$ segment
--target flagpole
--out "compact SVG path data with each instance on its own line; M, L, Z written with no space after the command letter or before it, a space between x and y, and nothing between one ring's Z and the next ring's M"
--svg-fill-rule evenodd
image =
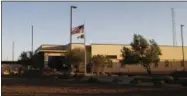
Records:
M72 10L78 8L75 6L70 6L70 51L71 53L71 48L72 46L71 47L72 39Z
M76 9L78 7L74 6L70 6L70 37L69 50L71 54L72 48L72 9ZM70 65L72 64L69 62L71 62L71 58L72 58L71 56L69 61L67 61L71 64ZM72 66L71 67L72 69Z
M84 22L84 40L85 52L85 71L84 69L85 73L85 77L87 74L87 65L86 67L87 63L87 56L86 43L86 36L85 32L86 34L85 29L85 20Z
M69 46L70 48L69 49L71 53L71 49L72 37L72 6L70 6L70 45Z

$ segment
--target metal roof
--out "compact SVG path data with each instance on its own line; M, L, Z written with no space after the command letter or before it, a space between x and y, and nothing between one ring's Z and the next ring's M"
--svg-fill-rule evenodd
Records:
M67 50L68 47L65 45L56 45L58 46L45 47L41 47L40 50Z

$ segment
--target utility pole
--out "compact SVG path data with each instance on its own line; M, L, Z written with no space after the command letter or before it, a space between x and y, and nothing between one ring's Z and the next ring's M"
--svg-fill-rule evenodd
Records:
M31 50L33 54L33 26L32 24L31 35Z
M173 46L176 46L177 45L176 34L175 20L175 15L174 8L171 8L171 14L172 12L171 16L172 14L172 28L173 42Z
M14 42L13 40L12 47L12 61L14 61Z
M185 71L184 58L184 47L183 43L184 45L183 36L183 29L184 25L181 24L181 38L182 46L182 50L183 62L182 61L184 68Z

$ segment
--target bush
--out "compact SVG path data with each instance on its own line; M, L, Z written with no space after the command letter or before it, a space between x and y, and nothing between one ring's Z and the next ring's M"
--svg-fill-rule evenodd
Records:
M174 78L171 76L166 78L165 83L171 84L174 83Z
M187 79L185 78L180 78L178 82L181 84L181 85L186 87L187 85Z
M134 80L130 81L131 84L136 84L141 83L141 81L136 79L132 79Z
M113 81L115 83L121 82L123 80L117 79L119 78L114 78Z
M156 77L152 77L152 81L154 82L155 81L164 81L162 82L166 83L170 84L174 82L174 80L172 76L154 76Z
M161 87L164 83L164 81L162 80L158 81L154 81L154 86L159 87Z
M62 74L64 75L55 75L60 79L67 79L71 78L71 75L67 74Z
M91 83L96 83L100 81L96 78L92 77L88 79L88 82Z
M119 73L118 76L123 76L124 74L123 73Z
M107 73L107 76L111 76L112 74L111 73Z
M75 80L75 81L79 81L83 79L82 78L85 76L83 75L76 75L74 76Z
M23 76L28 77L41 77L42 76L42 72L37 70L30 70L26 71L23 75Z
M185 82L181 83L183 85L181 86L187 87L187 83L183 83Z

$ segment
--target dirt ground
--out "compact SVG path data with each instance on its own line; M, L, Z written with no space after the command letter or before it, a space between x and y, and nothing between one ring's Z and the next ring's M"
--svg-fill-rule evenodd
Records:
M100 83L72 82L62 80L44 79L36 79L10 78L2 78L2 86L1 84L2 92L2 96L76 96L74 95L79 96L85 95L90 96L187 96L187 88L183 87L158 87L138 85L129 85L109 83Z

